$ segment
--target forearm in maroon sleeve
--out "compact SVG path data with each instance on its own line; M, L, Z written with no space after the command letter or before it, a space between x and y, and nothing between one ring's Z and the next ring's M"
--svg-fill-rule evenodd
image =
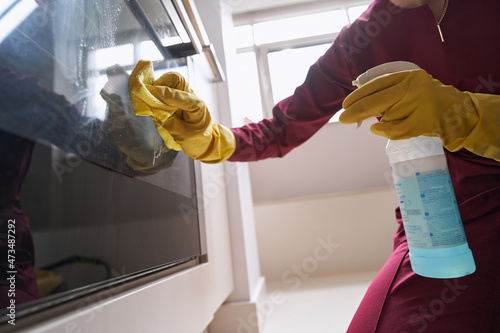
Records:
M273 117L237 128L231 128L236 140L236 150L228 161L253 161L273 157L281 157L307 140L323 126L327 123L332 116L341 108L342 101L352 89L350 75L346 72L345 67L341 70L340 62L335 58L335 52L332 48L311 67L304 83L296 89L293 95L278 103L273 109Z

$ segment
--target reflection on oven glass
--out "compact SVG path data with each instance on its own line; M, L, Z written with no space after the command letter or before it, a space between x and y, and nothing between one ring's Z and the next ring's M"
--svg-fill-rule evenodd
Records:
M123 0L94 1L86 0L3 0L0 4L0 224L1 231L0 300L2 309L13 302L18 306L45 296L54 295L171 262L197 256L200 252L193 162L181 152L168 150L150 118L134 116L128 93L128 76L137 61L143 58L154 61L159 74L172 69L188 77L187 59L165 60ZM160 36L169 43L179 38L166 13L158 11L152 21ZM161 6L161 1L145 2ZM13 285L15 290L10 298L9 290Z

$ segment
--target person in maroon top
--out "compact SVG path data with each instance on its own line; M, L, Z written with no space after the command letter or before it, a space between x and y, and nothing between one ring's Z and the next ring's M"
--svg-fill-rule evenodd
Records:
M146 84L152 96L179 110L161 124L190 157L209 163L228 161L252 161L283 156L307 140L344 106L346 110L343 122L350 123L366 119L359 115L370 112L370 103L357 103L372 95L378 104L377 95L386 97L391 88L370 92L370 83L354 92L352 81L370 68L392 61L410 61L424 69L407 76L391 76L381 82L395 81L388 85L399 89L400 99L381 109L380 114L370 114L380 118L383 126L391 125L401 139L401 133L410 127L414 136L427 134L439 136L442 140L465 231L476 263L476 272L458 279L434 279L418 276L411 269L406 238L400 212L396 208L396 217L399 227L394 238L394 251L369 288L352 321L347 332L500 332L500 134L500 80L500 2L493 0L474 1L462 0L375 0L356 21L342 30L329 49L310 69L304 82L293 94L275 105L272 118L225 131L219 126L214 128L205 118L197 123L191 119L193 113L208 113L205 105L176 79L166 88L150 88L156 83ZM418 116L413 107L416 101L425 101L437 114L425 110L424 117L403 126L403 120ZM139 95L140 78L132 73L129 92ZM181 121L204 131L182 131ZM401 118L394 117L404 109L411 113ZM447 100L448 110L440 110L440 104ZM404 84L420 89L401 90ZM388 131L378 133L394 140ZM453 113L454 118L449 120L447 111ZM415 97L417 91L425 92Z
M236 141L236 149L228 161L246 161L283 155L306 140L322 127L341 106L345 98L354 88L351 83L356 77L372 67L386 62L403 60L415 63L444 84L453 86L461 91L500 95L500 44L494 41L500 40L500 3L495 1L474 2L457 0L450 0L440 26L443 42L436 24L443 10L443 1L436 1L441 5L435 16L427 5L404 9L382 0L373 2L369 9L353 24L344 28L329 50L312 66L304 83L288 98L280 102L274 109L274 118L232 130ZM466 234L477 265L476 272L466 277L450 280L431 279L418 276L411 270L406 239L400 212L396 211L399 228L394 238L394 251L369 288L352 321L347 332L500 332L500 173L500 163L494 159L478 156L464 148L455 152L445 151ZM397 1L401 6L412 1ZM493 111L500 115L500 107ZM498 147L499 141L493 143Z

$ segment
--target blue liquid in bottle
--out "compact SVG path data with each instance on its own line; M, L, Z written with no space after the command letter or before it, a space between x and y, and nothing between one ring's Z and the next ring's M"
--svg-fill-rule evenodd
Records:
M468 246L449 173L440 138L422 136L406 140L390 141L386 149L390 162L408 243L410 260L413 271L422 276L434 278L453 278L467 275L475 272L475 265L471 251Z
M422 136L405 140L389 141L386 150L391 166L409 248L410 263L414 272L419 275L432 278L453 278L465 276L474 272L476 268L472 253L468 246L449 173L441 141L439 138ZM402 71L420 69L417 65L409 62L397 61L380 65L369 70L358 77L353 84L359 87L380 76Z

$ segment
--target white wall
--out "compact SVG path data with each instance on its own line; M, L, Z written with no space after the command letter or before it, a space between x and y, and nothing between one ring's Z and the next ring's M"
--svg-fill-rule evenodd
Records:
M307 273L310 277L332 274L344 274L365 271L376 271L382 266L392 251L392 238L397 227L394 216L397 200L393 187L389 164L385 152L386 139L372 134L369 130L370 122L366 122L358 129L353 125L334 123L327 124L309 140L282 158L272 159L249 163L255 211L255 216L262 274L269 280L283 280L283 273L293 284L294 276L286 273L295 265L301 266L305 260L311 272ZM314 251L318 245L318 237L324 240L328 237L339 246L325 261L317 262L318 268L313 266Z
M398 203L395 194L390 188L348 193L255 204L255 213L262 274L270 281L280 281L293 284L305 278L379 270L392 251L392 239L397 227L394 217L394 209Z
M397 205L397 199L393 188L389 165L385 152L386 139L374 135L369 131L370 121L358 128L337 123L328 124L309 140L283 158L264 160L250 164L256 223L262 274L269 280L283 280L283 274L293 266L309 260L318 244L318 237L331 237L332 241L341 246L330 256L308 275L317 276L379 270L392 251L392 238L397 228L393 212Z

